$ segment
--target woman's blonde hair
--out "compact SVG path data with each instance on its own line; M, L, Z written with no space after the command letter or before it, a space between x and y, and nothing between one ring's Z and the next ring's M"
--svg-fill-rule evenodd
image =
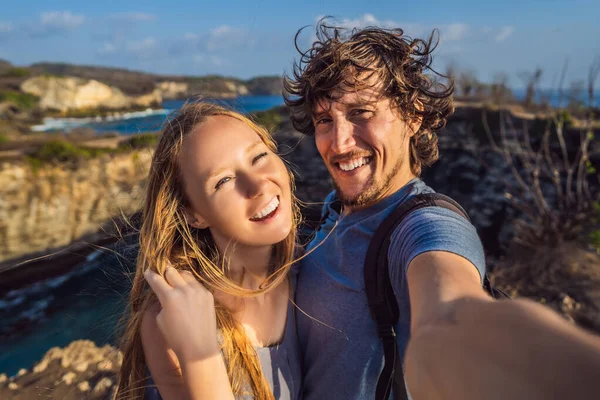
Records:
M287 238L273 246L273 271L258 291L244 289L226 277L226 259L217 250L209 230L192 228L186 223L185 210L190 205L185 196L179 161L183 140L196 126L212 116L229 116L246 124L255 131L271 151L277 153L277 147L268 131L245 116L217 105L203 102L193 102L185 105L165 123L161 136L153 157L148 179L139 241L140 247L130 300L129 316L121 346L123 357L117 399L141 399L143 395L147 374L140 333L142 318L149 306L157 302L156 297L145 281L142 273L150 268L163 276L168 264L180 270L190 270L210 291L219 290L232 295L246 297L264 293L281 283L286 277L293 261L296 229L300 218L299 208L292 194L293 217L292 228ZM274 399L269 386L264 376L256 352L248 339L242 326L233 317L231 311L215 300L217 324L223 336L222 349L226 361L228 374L234 394L242 395L248 382L256 399ZM292 193L294 188L293 176L290 172L290 183Z

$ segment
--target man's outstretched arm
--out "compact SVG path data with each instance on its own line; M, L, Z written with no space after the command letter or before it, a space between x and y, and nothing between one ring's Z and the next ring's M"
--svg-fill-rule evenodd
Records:
M600 339L571 325L554 312L543 306L526 300L494 301L483 291L479 274L472 264L463 257L448 252L432 251L415 257L408 268L407 275L411 307L411 339L405 354L405 372L407 385L413 399L477 399L597 399L600 392Z

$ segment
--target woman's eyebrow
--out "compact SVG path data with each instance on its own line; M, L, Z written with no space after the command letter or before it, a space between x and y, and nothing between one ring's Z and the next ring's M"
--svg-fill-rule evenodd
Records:
M262 140L260 140L254 142L246 148L245 153L247 154L253 151L255 148L260 146L260 145L264 144Z
M229 168L230 168L231 165L226 165L211 172L206 179L206 181L208 181L221 173ZM265 144L260 140L256 141L251 144L244 150L244 154L247 154L251 152L256 148L263 144Z

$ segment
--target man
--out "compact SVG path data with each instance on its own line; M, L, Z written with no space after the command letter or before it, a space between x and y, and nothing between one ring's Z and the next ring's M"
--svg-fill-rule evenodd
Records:
M427 41L406 39L401 30L370 28L349 32L319 23L316 42L295 67L293 78L286 78L284 85L295 128L315 138L317 147L333 179L336 190L327 197L322 214L327 216L309 247L300 268L296 298L298 308L298 331L304 358L304 399L373 399L378 378L384 364L382 346L370 314L364 288L363 265L367 248L377 227L398 206L416 194L433 191L418 178L422 167L431 165L438 157L436 133L453 111L452 85L445 86L432 79L435 74L430 68L434 36ZM484 252L474 227L458 214L441 207L428 207L412 212L393 233L388 254L390 280L401 312L396 337L410 394L416 399L550 398L584 398L600 376L600 341L568 324L541 306L525 301L494 301L481 289L485 268ZM572 387L573 369L563 363L570 358L578 360L577 385ZM556 348L569 340L570 349L557 355ZM335 198L343 203L342 211L334 208Z

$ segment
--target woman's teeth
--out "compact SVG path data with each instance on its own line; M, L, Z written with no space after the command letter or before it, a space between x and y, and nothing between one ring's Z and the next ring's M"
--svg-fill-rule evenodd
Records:
M259 220L267 216L277 209L280 203L279 199L276 195L271 201L265 208L251 218L251 220Z
M339 163L339 167L344 171L351 171L366 164L370 161L370 158L366 157L361 157L361 158Z

